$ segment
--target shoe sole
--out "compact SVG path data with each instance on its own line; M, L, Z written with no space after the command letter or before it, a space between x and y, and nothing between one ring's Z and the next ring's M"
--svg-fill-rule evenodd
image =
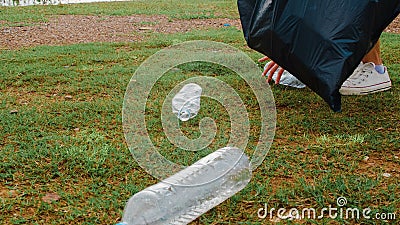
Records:
M343 87L338 91L343 95L365 95L374 93L379 92L385 91L391 89L391 81L387 81L382 83L370 86L362 87Z

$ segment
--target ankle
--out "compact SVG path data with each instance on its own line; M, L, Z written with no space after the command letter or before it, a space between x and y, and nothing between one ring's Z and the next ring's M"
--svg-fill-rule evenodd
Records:
M381 65L375 65L375 69L378 73L383 74L384 74L386 69L385 66Z

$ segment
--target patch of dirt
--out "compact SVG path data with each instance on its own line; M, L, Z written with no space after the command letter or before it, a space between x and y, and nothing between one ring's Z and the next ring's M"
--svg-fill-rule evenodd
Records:
M133 42L143 40L147 32L169 33L186 32L195 29L222 28L226 25L234 26L240 29L241 25L239 20L227 19L202 19L180 20L172 20L163 15L151 16L142 15L124 16L93 16L71 15L62 15L53 17L47 23L41 23L29 26L3 26L0 31L1 38L0 41L0 48L5 49L15 49L40 45L62 45L78 43L101 42Z
M30 47L40 45L62 45L78 43L101 42L133 42L143 40L148 32L169 33L185 32L196 29L219 28L224 28L224 25L228 24L237 28L241 29L240 19L201 19L179 20L172 20L165 16L161 15L150 16L144 15L122 16L94 16L72 15L61 15L50 18L48 22L28 25L23 24L10 26L6 26L5 20L0 22L3 26L0 29L0 49L17 49L23 47ZM400 33L400 16L398 16L388 27L385 32Z
M388 32L400 34L400 15L398 16L397 16L393 22L387 27L385 31Z
M372 155L366 159L363 160L359 165L358 172L361 174L365 174L369 177L384 177L383 179L396 179L397 181L400 177L399 166L397 162L392 158L395 156L387 155L386 154L386 158L388 158L391 160L386 159L381 155ZM385 177L382 175L385 173L390 174L390 177ZM377 174L377 171L381 171L381 173Z
M0 185L0 198L5 199L11 198L15 198L18 194L19 193L15 190L11 190L8 188L2 185Z

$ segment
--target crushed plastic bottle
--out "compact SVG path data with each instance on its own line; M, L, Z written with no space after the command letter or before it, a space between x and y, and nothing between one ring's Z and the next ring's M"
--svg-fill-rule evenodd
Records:
M202 88L198 85L194 83L190 83L188 84L187 84L176 94L172 100L172 109L173 113L177 115L178 118L182 121L187 121L190 119L195 117L198 113L200 109L200 99L202 92Z
M288 86L296 88L304 88L307 86L304 84L293 75L287 71L285 70L282 75L280 80L279 84ZM275 71L272 78L274 81L276 80L279 69ZM270 62L264 66L264 70L267 68ZM266 75L268 77L270 73L269 71Z
M240 149L231 147L226 147L216 151L201 159L195 163L172 176L164 180L137 193L130 198L124 210L123 221L120 225L169 225L173 224L178 225L187 224L241 190L247 185L251 178L251 168L249 159Z

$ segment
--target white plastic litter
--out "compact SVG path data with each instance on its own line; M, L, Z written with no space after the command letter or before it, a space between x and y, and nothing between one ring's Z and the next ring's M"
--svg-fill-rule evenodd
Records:
M194 83L190 83L188 84L187 84L176 94L172 100L172 110L174 114L176 114L178 118L182 121L186 121L190 119L195 117L198 113L200 109L200 99L202 92L202 88L198 85Z
M304 88L307 86L304 84L293 75L287 71L285 70L282 75L280 80L279 84L288 86L296 88ZM272 78L275 82L279 71L279 69L275 71ZM265 65L264 70L267 68L270 62ZM269 71L266 75L268 77L270 73Z
M120 225L176 225L187 224L241 190L247 185L251 178L251 169L249 159L240 149L231 147L225 147L214 152L201 159L192 165L170 177L133 195L129 200L124 210L123 221Z

